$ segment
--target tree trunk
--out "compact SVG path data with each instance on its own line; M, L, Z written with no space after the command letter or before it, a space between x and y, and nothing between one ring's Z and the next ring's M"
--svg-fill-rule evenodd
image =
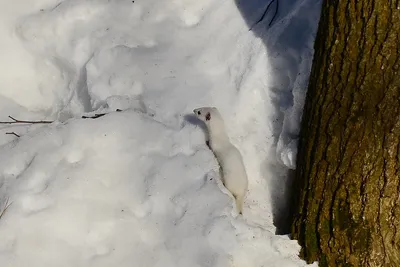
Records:
M316 38L314 58L301 128L297 163L295 191L293 202L292 238L297 239L302 247L301 255L309 262L318 260L320 266L400 266L400 75L399 71L400 51L400 0L325 0L322 7L318 33Z

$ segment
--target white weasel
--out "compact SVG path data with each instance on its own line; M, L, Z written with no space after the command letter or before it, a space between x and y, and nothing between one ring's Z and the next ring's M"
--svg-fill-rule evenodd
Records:
M194 114L207 126L209 138L208 144L210 148L214 153L218 161L222 171L222 176L221 178L224 185L232 194L235 198L238 212L242 215L243 207L243 203L248 187L248 180L242 157L240 152L230 141L225 129L225 127L223 119L217 108L213 107L202 107L193 110Z

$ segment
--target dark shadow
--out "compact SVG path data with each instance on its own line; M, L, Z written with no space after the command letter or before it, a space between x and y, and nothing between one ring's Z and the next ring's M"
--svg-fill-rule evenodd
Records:
M208 131L206 126L204 122L197 118L196 115L192 114L188 114L184 115L184 121L191 124L195 125L201 128L204 133L206 137L206 140L208 140Z
M276 231L275 234L280 235L288 234L291 226L291 221L292 217L290 213L291 210L289 205L291 200L292 200L291 196L294 189L293 186L295 171L290 169L284 169L280 166L273 164L269 163L268 165L270 170L274 173L274 177L270 178L268 184L271 190L271 198L273 201L273 222L276 227Z
M184 115L184 121L189 123L200 127L206 132L207 132L207 128L203 121L197 118L197 116L193 114L188 114Z
M249 29L262 40L266 48L273 79L270 83L268 90L274 110L266 119L273 125L274 145L275 153L280 156L280 150L298 138L299 128L308 82L308 78L311 67L314 42L320 15L321 0L238 0L234 0ZM294 176L293 166L287 166L281 162L272 162L266 159L266 163L262 166L262 170L268 169L272 171L274 177L266 177L270 192L273 210L273 219L277 234L289 234L290 220L290 198ZM269 25L274 16L277 4L279 4L276 16L270 26ZM265 11L272 1L267 13Z

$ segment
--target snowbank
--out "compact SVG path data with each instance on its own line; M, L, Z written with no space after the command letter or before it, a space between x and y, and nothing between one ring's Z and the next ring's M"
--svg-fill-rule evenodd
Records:
M306 266L298 257L299 245L285 236L275 235L274 210L282 195L278 191L286 182L279 177L285 177L287 169L279 156L282 147L289 151L284 162L290 168L295 156L295 138L276 146L280 136L285 136L287 116L277 117L274 99L274 58L269 56L265 40L249 29L241 9L232 1L203 1L177 0L173 1L73 0L56 1L50 0L19 0L12 4L0 3L2 58L0 80L0 120L7 120L8 114L20 119L48 119L56 122L46 125L1 125L0 133L0 203L11 203L0 221L0 261L3 266L194 266ZM205 105L217 106L224 117L232 141L242 152L250 180L249 191L244 207L244 217L236 217L231 198L218 179L218 164L206 145L201 125L190 114L193 109ZM110 113L98 119L81 119L82 114ZM22 136L5 135L6 132L14 132ZM296 131L297 117L291 123ZM300 99L304 94L304 88L298 92ZM309 55L304 67L309 69ZM286 31L282 29L276 36L280 36Z

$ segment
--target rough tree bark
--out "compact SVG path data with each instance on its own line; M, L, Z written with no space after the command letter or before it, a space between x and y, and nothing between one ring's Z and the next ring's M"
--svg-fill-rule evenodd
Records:
M293 202L292 238L297 239L302 247L302 257L309 262L318 260L320 266L400 266L400 74L399 70L400 52L400 0L324 0L318 32L315 43L315 52L301 128L297 163L295 191Z

